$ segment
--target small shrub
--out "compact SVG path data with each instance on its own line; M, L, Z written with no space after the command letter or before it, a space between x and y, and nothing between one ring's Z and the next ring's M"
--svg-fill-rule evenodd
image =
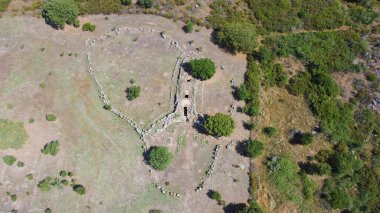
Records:
M77 193L81 195L84 195L86 192L86 190L84 186L82 185L77 184L73 186L73 190Z
M33 174L29 174L25 176L30 180L33 180Z
M189 21L190 22L187 22L185 26L183 28L184 32L189 33L191 33L193 30L193 26L194 26L193 22Z
M106 104L102 107L107 110L111 110L112 108L112 106L108 104Z
M45 211L45 213L52 213L52 210L50 208L46 208Z
M351 199L347 192L344 191L340 189L336 189L332 190L328 197L328 200L332 208L337 209L341 209L346 208L350 205L351 201Z
M96 28L96 25L88 22L84 24L83 23L82 29L83 31L87 31L94 32Z
M137 5L143 8L151 8L153 7L155 2L153 1L155 0L138 0L137 3Z
M377 75L374 73L369 73L366 75L366 79L371 82L375 82L377 79Z
M131 101L139 97L140 96L140 92L141 88L138 86L130 86L132 87L128 87L125 92L127 93L127 99Z
M264 145L260 141L256 140L249 139L243 143L243 154L248 157L253 158L258 156L261 155L263 148L264 150Z
M30 118L28 122L30 123L34 123L35 120L32 118Z
M202 59L194 59L189 62L191 72L192 76L198 79L203 80L207 80L211 78L215 74L216 70L216 66L214 62L210 59L208 58L204 58Z
M59 175L62 177L66 177L67 176L67 172L63 170L61 171L60 171Z
M11 200L14 202L17 200L17 195L15 194L11 194L13 195L10 195Z
M64 180L61 181L62 185L67 186L69 185L69 182L68 181L64 179Z
M121 0L122 5L129 6L127 5L131 5L132 1L130 0Z
M266 127L263 129L263 133L265 134L269 137L273 137L277 135L277 129L274 127Z
M234 122L231 116L229 115L224 114L220 113L217 113L213 116L209 116L206 121L204 126L208 133L216 137L229 136L231 135L235 126Z
M17 167L24 167L25 163L20 161L17 162Z
M16 158L14 156L10 155L5 155L7 156L3 156L3 162L9 166L11 166L16 162Z
M209 194L210 198L215 200L219 202L221 202L222 198L221 193L217 191L213 190L210 190Z
M51 190L52 186L53 178L52 178L49 176L40 181L37 185L38 189L43 192L47 192Z
M51 121L56 121L57 117L53 114L49 114L47 115L46 116L46 120Z
M71 173L69 170L68 175L70 177L72 177L74 175L72 171Z
M163 147L155 146L149 149L147 156L149 165L151 165L154 169L159 170L163 170L171 163L173 156L173 155L169 150L167 147Z
M49 154L53 156L54 156L58 153L59 149L59 141L51 141L51 142L45 145L43 149L41 149L41 152L44 154Z
M291 143L304 145L308 145L312 143L313 139L313 135L310 133L305 133L297 132L297 134L296 132L291 140Z

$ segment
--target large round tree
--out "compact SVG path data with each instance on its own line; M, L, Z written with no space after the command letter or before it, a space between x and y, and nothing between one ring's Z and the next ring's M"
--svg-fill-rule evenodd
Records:
M244 144L244 154L248 157L253 158L259 156L261 154L264 147L264 146L260 141L256 140L248 139Z
M221 113L217 113L213 116L209 116L206 121L205 124L205 128L209 134L210 134L217 137L226 136L230 136L232 133L235 126L234 122L231 116L229 115L223 114Z
M44 3L42 10L42 15L45 19L48 24L57 29L63 29L66 23L70 24L79 25L79 20L78 22L77 17L79 14L79 10L76 4L73 0L46 0Z
M163 170L170 164L173 157L173 155L169 150L167 147L156 146L152 146L148 152L147 156L149 165L153 167L154 169L159 170Z
M189 62L190 67L191 71L191 75L196 78L202 80L207 80L209 79L215 74L216 70L216 66L214 62L210 59L208 58L205 58L201 59L194 59Z

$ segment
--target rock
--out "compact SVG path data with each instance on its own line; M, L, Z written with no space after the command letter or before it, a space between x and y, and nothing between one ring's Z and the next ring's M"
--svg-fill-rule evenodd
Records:
M238 167L243 170L245 167L243 164L238 164Z
M227 144L226 147L226 149L230 150L231 148L232 150L232 144Z

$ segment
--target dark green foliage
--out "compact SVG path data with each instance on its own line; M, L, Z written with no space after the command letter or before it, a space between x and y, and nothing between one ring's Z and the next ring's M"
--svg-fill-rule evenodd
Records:
M75 0L79 8L81 14L105 14L118 13L121 9L121 1L119 0Z
M82 30L84 31L88 31L92 32L95 31L96 27L96 25L88 22L84 24L83 23Z
M305 199L310 200L313 196L316 189L316 185L305 173L301 173L300 176L301 182L302 180L303 187L302 191L305 198Z
M52 213L52 210L50 208L46 208L45 211L45 213Z
M374 73L370 73L366 74L366 79L371 82L373 82L377 80L377 75Z
M247 141L243 142L243 154L248 157L253 158L257 157L257 156L261 155L262 152L264 148L264 144L257 140L248 139Z
M350 18L353 23L351 24L354 26L358 24L360 24L367 25L372 23L378 15L375 10L371 7L364 7L357 5L355 5L349 8L349 14Z
M193 30L193 26L194 26L193 22L189 21L190 22L187 22L185 26L183 28L184 32L189 33L191 33Z
M61 171L60 171L59 175L62 177L66 177L67 176L67 172L63 170Z
M295 144L308 145L312 143L313 139L313 135L310 133L305 133L297 132L297 134L296 132L291 140L291 142Z
M270 62L273 61L274 57L273 53L272 52L269 48L265 47L260 47L259 51L255 52L254 55L255 59L258 60L261 64L265 64Z
M137 3L137 5L143 8L149 8L153 7L155 2L153 1L155 0L138 0Z
M59 149L59 141L51 141L51 142L45 145L43 149L41 149L41 152L44 154L49 154L53 156L54 156L58 153Z
M53 188L58 188L58 189L62 188L61 181L60 182L59 178L53 178L49 176L39 182L37 186L38 187L40 191L44 192L48 192L49 191Z
M247 22L240 22L236 23L227 23L220 28L217 32L216 39L217 43L228 50L232 52L237 52L250 53L256 48L257 44L257 35L256 28L254 25Z
M14 202L17 200L17 195L15 194L11 194L13 195L10 195L11 200Z
M260 21L267 30L272 31L280 31L278 32L291 31L297 29L315 29L313 30L332 29L343 25L345 21L345 13L339 0L323 0L319 1L307 0L297 0L293 1L289 0L276 1L258 0L246 0L255 17Z
M211 59L207 58L203 58L201 59L194 59L189 62L189 63L191 74L194 77L201 80L207 80L211 78L215 74L216 70L216 66L214 62Z
M73 187L73 190L77 193L81 195L84 195L86 192L86 190L84 186L79 184L75 184Z
M49 114L47 115L46 116L46 120L50 121L54 121L58 118L53 114Z
M279 87L285 87L288 82L288 78L286 73L285 72L282 64L267 63L269 64L265 64L262 66L262 70L264 77L264 84L269 87L275 86L275 85Z
M0 12L2 12L6 11L7 8L11 1L12 0L0 0Z
M127 93L127 99L131 101L139 97L140 96L140 92L141 88L138 86L130 86L132 87L128 87L125 92Z
M17 167L24 167L25 163L21 161L18 161L17 163Z
M33 180L33 174L29 174L25 176L30 180Z
M121 2L123 5L127 5L125 6L131 5L132 1L133 0L121 0Z
M301 33L276 36L266 41L267 44L271 44L274 50L278 55L283 56L293 55L302 61L303 63L311 65L330 72L338 71L357 70L358 66L353 64L355 57L365 49L365 43L363 42L358 34L350 31L344 31L342 32L338 31L336 32L317 32Z
M360 159L355 155L351 153L346 153L336 152L329 161L330 165L331 165L333 174L336 175L349 175L354 173L354 172L362 167L362 163Z
M112 108L112 106L108 104L104 105L103 108L107 110L111 110Z
M210 190L209 194L210 198L211 198L219 202L222 200L222 196L221 196L220 192L214 190Z
M173 158L173 154L171 153L167 147L163 147L155 146L151 148L150 149L147 154L148 162L154 169L159 170L164 170L168 167L171 162Z
M317 173L320 175L330 175L332 171L332 170L331 166L327 163L321 163L317 165Z
M235 126L234 122L231 116L229 115L224 114L220 113L217 113L213 116L209 116L206 121L204 126L208 133L216 137L229 136L231 135Z
M64 180L61 181L62 185L67 186L68 186L69 182L68 181L64 179Z
M347 192L346 192L342 190L336 189L330 192L328 200L332 208L336 209L340 209L349 207L351 201L349 196Z
M12 166L16 161L17 160L14 156L10 155L5 155L4 157L3 155L3 159L2 157L4 163L8 165L8 166Z
M249 202L249 206L245 207L246 208L242 211L238 212L239 213L264 213L264 212L261 208L256 202L257 201L252 200Z
M274 127L266 127L263 129L263 133L270 137L273 137L277 135L277 129Z
M77 19L78 14L79 16L79 10L77 6L73 0L47 0L46 2L45 0L42 10L42 16L45 18L46 22L54 28L59 29L63 29L66 23L67 24L73 24Z
M211 24L214 30L215 29L219 29L227 23L249 22L249 16L246 12L239 8L242 8L237 4L242 3L237 1L221 0L214 0L210 5L211 10L212 8L211 15L212 16L207 17L207 19Z

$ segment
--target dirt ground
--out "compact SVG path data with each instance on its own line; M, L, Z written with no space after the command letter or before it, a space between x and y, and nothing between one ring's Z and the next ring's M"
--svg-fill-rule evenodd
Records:
M21 17L4 17L0 19L0 66L0 118L24 121L29 138L21 150L0 150L1 156L10 154L27 164L21 168L0 163L0 190L1 212L8 212L12 209L16 209L20 212L40 212L49 207L55 212L146 212L152 208L159 208L167 212L222 212L222 208L206 196L208 188L220 191L227 202L246 202L248 198L248 159L239 156L235 151L224 148L227 143L247 138L250 133L242 128L242 121L249 118L232 111L237 127L231 139L219 141L213 138L207 138L212 145L206 146L195 139L196 131L187 124L175 128L171 148L175 153L178 148L175 159L166 172L149 174L149 167L143 162L141 142L134 130L122 120L103 109L94 83L87 72L86 55L89 49L85 45L86 38L94 38L109 32L115 27L131 26L136 27L143 26L166 32L176 38L183 48L192 49L202 46L202 54L215 60L218 66L225 65L224 71L219 68L213 81L203 83L203 107L197 110L203 113L228 112L231 105L236 104L232 97L229 83L231 79L242 82L245 65L243 56L231 56L219 50L210 40L211 30L205 30L189 34L183 33L179 25L164 18L145 15L121 16L113 15L107 20L102 16L90 16L81 18L97 24L97 30L93 33L85 32L68 26L64 31L56 31L47 26L42 19L25 16ZM67 187L44 193L36 189L37 182L47 176L57 176L60 170L72 171L77 181L86 187L87 193L82 197ZM159 56L161 63L152 60L150 67L158 66L157 75L150 76L152 81L157 78L165 82L165 72L169 72L175 58L175 52L167 59L148 48L148 53L141 50L136 52L136 57L153 52L152 56ZM205 189L201 192L195 192L194 188L205 175L204 173L211 160L212 147L216 144L222 145L220 158L216 163L215 173L207 180ZM117 59L117 55L125 53L117 47L118 41L104 48L108 51L107 60L98 61L99 66L110 67L112 60L127 70L127 61ZM161 194L153 185L154 181L162 183L166 181L171 182L168 186L185 194L178 199ZM53 140L60 140L60 150L55 157L43 155L40 150L44 145ZM57 115L57 122L47 122L45 116L50 113ZM136 82L148 90L149 84L136 75ZM4 194L8 191L17 195L17 201L13 202ZM177 148L177 137L184 135L186 142ZM231 166L240 163L246 166L242 171ZM31 172L34 176L34 180L28 180L25 176ZM132 110L145 112L147 105ZM120 79L129 80L130 76L120 74ZM126 46L130 38L124 36ZM27 123L30 118L35 119L34 123ZM137 42L142 42L148 37L142 37ZM119 83L121 89L128 83ZM189 40L194 40L194 45L188 44ZM154 69L142 69L150 73ZM45 88L40 87L41 83L46 84Z

